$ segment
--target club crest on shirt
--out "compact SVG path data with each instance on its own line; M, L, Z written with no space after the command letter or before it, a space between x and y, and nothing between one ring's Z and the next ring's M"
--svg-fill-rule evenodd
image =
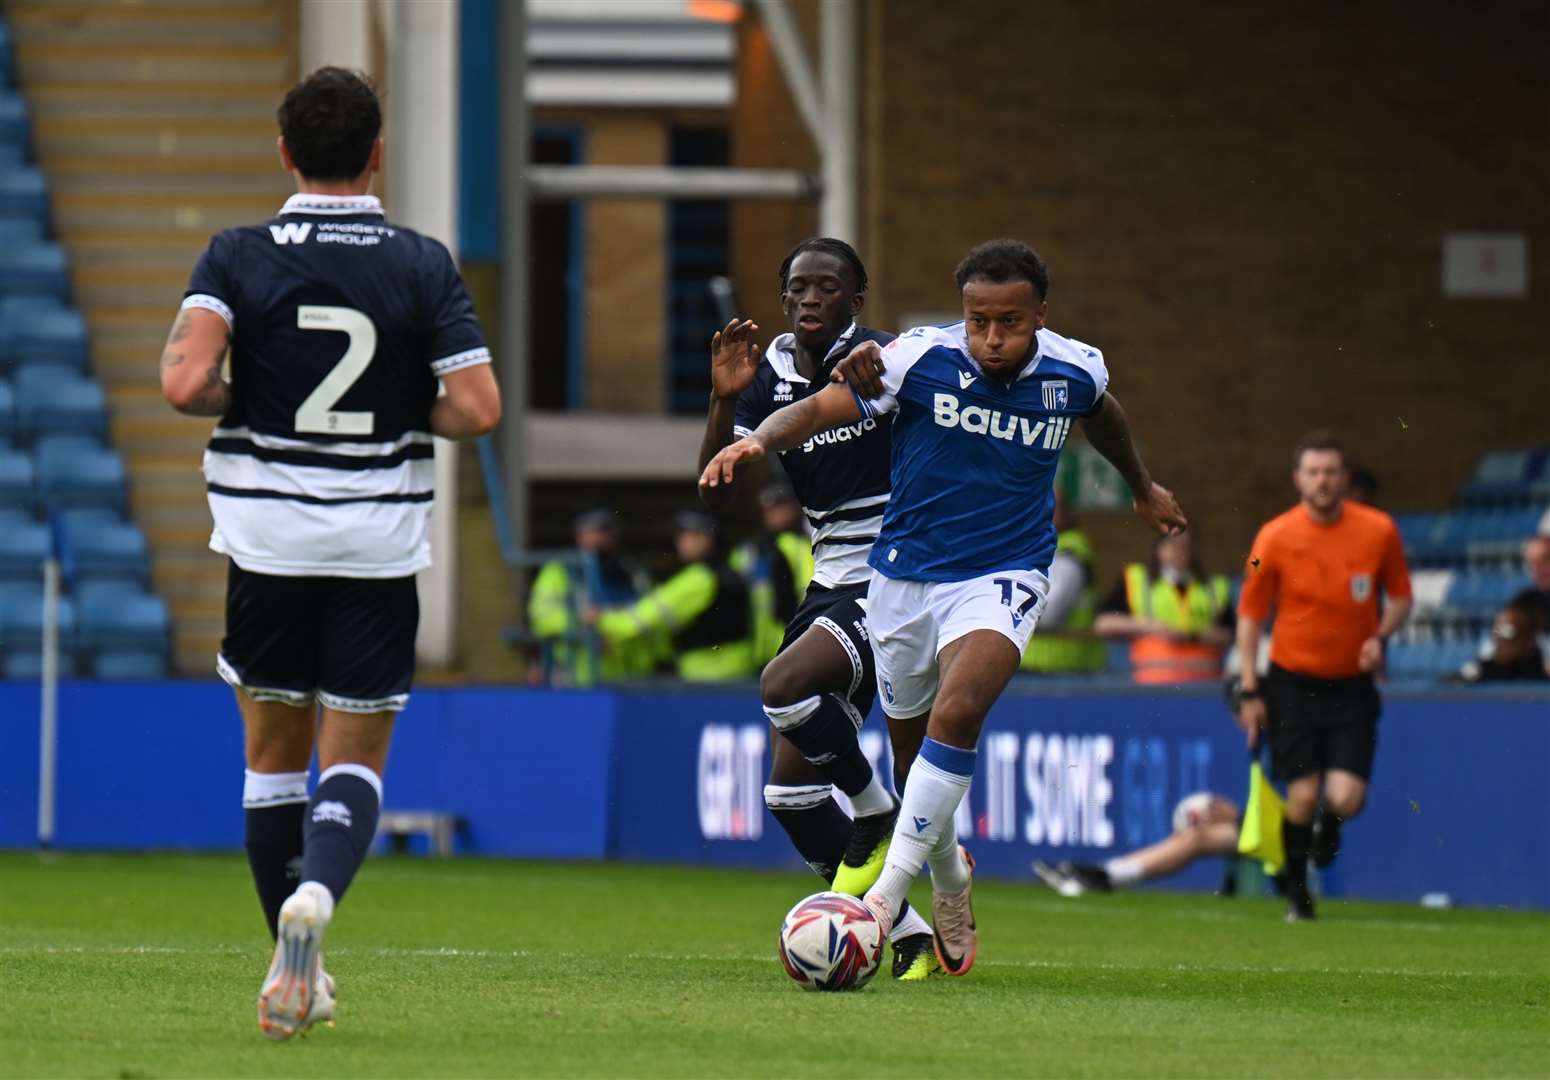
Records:
M1364 602L1369 599L1372 594L1372 587L1373 583L1371 574L1353 574L1350 580L1350 586L1352 599L1357 602Z
M1042 402L1045 410L1051 412L1063 410L1067 408L1069 397L1068 380L1041 380Z
M790 402L794 400L793 389L790 383L782 379L773 386L773 400L779 402Z

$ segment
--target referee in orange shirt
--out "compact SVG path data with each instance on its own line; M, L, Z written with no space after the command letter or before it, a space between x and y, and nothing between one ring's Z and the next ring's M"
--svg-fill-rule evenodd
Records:
M1338 852L1340 824L1362 810L1374 759L1381 706L1373 678L1382 666L1385 640L1403 624L1411 608L1411 588L1400 537L1392 519L1380 511L1344 499L1348 473L1341 444L1329 433L1307 435L1295 450L1293 478L1301 503L1263 525L1248 559L1237 622L1240 688L1237 718L1253 746L1268 728L1273 770L1288 785L1284 825L1290 921L1313 919L1314 909L1307 883L1309 849L1317 866L1328 866ZM1261 682L1255 664L1262 625L1274 609L1269 673Z

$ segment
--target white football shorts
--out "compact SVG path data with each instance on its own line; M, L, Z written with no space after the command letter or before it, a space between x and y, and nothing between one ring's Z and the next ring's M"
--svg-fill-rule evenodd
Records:
M1009 639L1021 653L1027 647L1049 591L1049 579L1035 570L1007 570L959 582L919 582L894 579L873 571L868 590L867 621L876 662L878 686L885 714L897 718L917 717L929 711L938 690L938 654L950 643L976 630L994 630Z

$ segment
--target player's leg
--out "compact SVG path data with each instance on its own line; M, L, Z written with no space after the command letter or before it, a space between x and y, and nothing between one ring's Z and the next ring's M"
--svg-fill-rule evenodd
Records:
M1323 742L1319 724L1320 703L1310 682L1273 667L1262 684L1269 720L1269 736L1273 773L1287 785L1282 834L1286 858L1284 882L1289 905L1288 918L1294 921L1314 918L1314 907L1307 881L1307 864L1312 842L1312 824L1317 807L1322 773Z
M845 793L852 803L854 819L835 879L835 889L858 895L865 892L880 871L897 808L895 800L860 749L858 734L864 716L851 701L866 675L859 643L827 612L817 617L811 626L784 647L761 675L760 692L766 715L784 740L795 746L824 779ZM853 609L859 623L861 616L853 601L846 605L836 604L832 614L839 615L841 605Z
M245 847L267 924L274 937L280 907L298 883L303 837L303 818L307 797L307 772L312 752L316 724L317 642L316 623L296 617L309 606L312 587L309 580L251 573L229 561L226 603L226 627L217 661L217 671L234 689L245 732L245 771L243 789Z
M313 579L315 596L303 615L318 624L318 700L323 706L318 738L320 778L305 812L302 882L281 908L275 960L259 998L260 1026L272 1038L287 1038L317 1021L321 942L338 904L364 860L375 833L382 802L382 780L395 714L406 705L414 669L414 638L418 623L418 603L413 577L390 579Z
M905 790L909 772L925 739L929 713L918 716L903 718L887 717L893 760L893 775L896 792L902 797Z
M1325 735L1325 784L1312 844L1312 854L1315 865L1323 870L1332 864L1340 849L1343 824L1363 810L1377 743L1377 727L1381 706L1377 691L1369 683L1342 690L1331 700Z
M1035 863L1035 873L1062 896L1075 897L1090 892L1108 892L1118 888L1172 876L1200 857L1235 854L1238 836L1238 825L1225 822L1208 822L1190 826L1156 843L1107 861L1101 865L1063 862L1052 867L1042 863Z
M280 907L300 882L308 774L315 736L316 707L291 705L275 701L258 701L240 688L235 693L244 724L246 766L243 791L245 846L252 874L272 940L276 935Z
M833 799L831 783L802 754L797 748L772 727L772 766L764 794L766 805L805 862L827 883L832 883L850 836L851 820Z

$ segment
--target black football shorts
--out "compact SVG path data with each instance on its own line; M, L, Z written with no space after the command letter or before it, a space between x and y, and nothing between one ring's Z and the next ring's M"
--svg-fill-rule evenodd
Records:
M1334 679L1309 678L1273 664L1262 686L1269 719L1269 734L1273 770L1279 780L1288 781L1312 774L1339 769L1369 780L1374 762L1381 702L1371 675Z
M226 631L216 663L221 678L258 700L306 705L315 701L337 711L361 713L401 710L406 705L413 680L419 608L414 576L380 579L274 576L247 571L230 561L226 605Z
M876 697L875 663L866 624L865 607L867 584L830 588L815 583L810 585L805 597L787 626L781 647L781 652L816 625L833 636L851 659L852 677L847 699L862 721L866 718Z

